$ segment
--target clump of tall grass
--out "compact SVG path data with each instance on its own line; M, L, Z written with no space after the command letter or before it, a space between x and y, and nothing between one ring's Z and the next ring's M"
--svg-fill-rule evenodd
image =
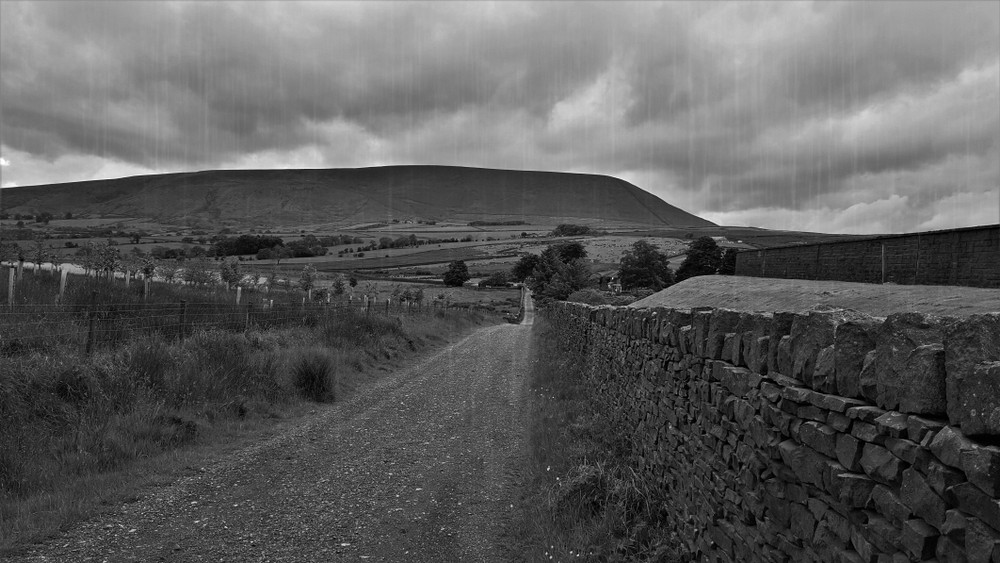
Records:
M299 355L292 367L294 385L304 397L316 402L332 402L335 398L335 366L329 354L321 350L310 350Z

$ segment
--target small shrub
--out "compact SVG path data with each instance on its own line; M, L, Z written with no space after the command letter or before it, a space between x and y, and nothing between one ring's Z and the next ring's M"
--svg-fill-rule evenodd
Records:
M309 351L301 355L295 362L292 369L294 385L304 397L317 402L331 402L335 399L334 394L334 383L335 371L333 363L329 355L325 352Z
M656 292L649 288L637 288L632 290L630 294L634 296L635 300L640 300L650 296Z
M67 369L60 371L52 383L51 391L62 400L73 405L81 405L93 394L93 383L81 369L79 366L74 366Z
M148 340L131 343L125 348L125 360L128 374L136 380L154 389L160 390L164 388L165 381L176 363L165 340L161 337L153 337Z

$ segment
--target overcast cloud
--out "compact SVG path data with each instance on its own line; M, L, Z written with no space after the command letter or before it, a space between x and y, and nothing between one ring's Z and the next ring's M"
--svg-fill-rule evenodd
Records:
M328 3L4 2L0 4L0 168L3 186L109 178L135 174L219 168L346 167L420 163L587 172L620 176L680 207L719 223L857 233L924 230L1000 222L1000 13L995 2L775 3Z

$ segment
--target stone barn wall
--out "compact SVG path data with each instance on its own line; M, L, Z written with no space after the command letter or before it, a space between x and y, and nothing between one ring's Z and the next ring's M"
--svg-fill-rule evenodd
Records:
M918 561L997 563L1000 556L1000 453L1000 430L1000 314L980 315L960 320L905 313L877 319L849 311L759 314L717 309L633 309L557 303L542 310L567 352L582 354L596 403L631 440L632 459L643 478L669 500L664 508L689 561L893 562Z
M952 285L1000 288L1000 225L987 226L836 242L771 248L737 253L736 274L744 276L879 283L887 282L910 285Z

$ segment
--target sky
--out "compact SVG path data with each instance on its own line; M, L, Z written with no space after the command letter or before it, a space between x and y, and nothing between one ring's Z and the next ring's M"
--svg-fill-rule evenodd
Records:
M996 2L584 2L363 2L0 2L0 185L8 187L204 169L356 167L401 164L439 164L605 174L623 178L677 206L720 224L841 233L913 232L1000 222L1000 8Z

